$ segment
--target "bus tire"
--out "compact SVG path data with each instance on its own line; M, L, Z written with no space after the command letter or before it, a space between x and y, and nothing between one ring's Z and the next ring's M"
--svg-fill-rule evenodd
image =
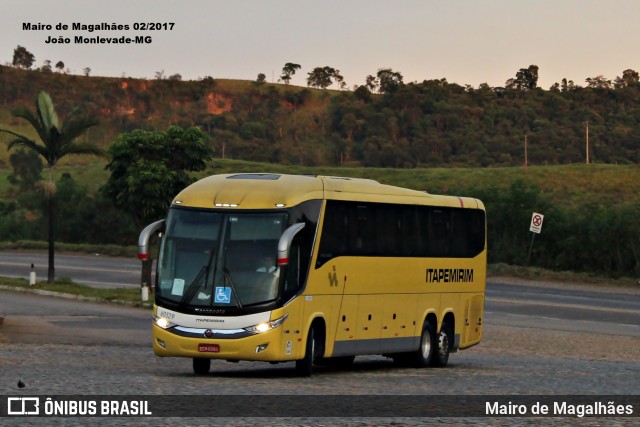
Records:
M316 353L319 347L317 341L315 337L315 328L311 327L308 334L307 339L304 358L296 361L295 369L297 374L301 376L307 377L311 375L313 371L313 365L316 358Z
M439 367L446 367L448 363L450 352L452 335L450 327L447 323L443 323L440 332L437 337L437 346L432 362L432 366Z
M193 358L193 369L195 374L198 375L207 375L209 372L211 363L211 359L205 358Z
M434 328L430 322L425 322L422 332L420 341L420 345L417 351L414 352L412 356L412 363L415 367L420 368L426 367L431 365L434 358L434 354L436 353L438 340Z

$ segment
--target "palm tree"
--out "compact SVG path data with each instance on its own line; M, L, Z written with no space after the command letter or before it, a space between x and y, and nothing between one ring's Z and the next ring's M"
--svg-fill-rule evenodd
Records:
M15 147L25 147L38 153L46 160L49 170L49 182L45 189L45 195L48 200L49 211L48 216L48 283L53 283L55 279L54 257L55 227L54 197L55 191L54 170L58 160L66 156L75 154L80 155L85 154L103 156L104 152L94 144L87 142L75 142L75 140L89 128L98 124L96 117L79 115L83 107L77 107L70 112L60 126L52 100L46 92L40 92L36 102L36 115L26 108L22 107L12 111L13 116L27 120L38 134L41 144L24 135L5 129L0 129L0 132L8 133L15 137L8 145L9 150Z

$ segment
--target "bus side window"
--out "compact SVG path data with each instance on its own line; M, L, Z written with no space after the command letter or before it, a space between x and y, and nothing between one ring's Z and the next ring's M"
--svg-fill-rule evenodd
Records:
M368 231L373 236L375 236L375 250L374 255L379 256L399 256L400 252L399 247L399 237L401 224L399 218L401 211L389 205L371 205L372 223L374 223L374 228Z
M450 255L450 237L451 231L450 210L446 209L432 209L430 217L430 230L429 234L430 238L429 251L429 256L444 257Z
M366 238L371 236L369 228L370 227L369 214L367 206L359 205L355 207L355 221L351 221L356 225L350 229L352 236L350 244L351 253L362 255L365 255L376 249L371 247L370 238Z
M468 224L469 218L469 210L457 209L453 209L451 215L451 234L450 238L452 250L452 255L456 257L464 257L469 256L470 251L469 249L471 241L469 238L469 233L468 229L471 226Z
M485 235L485 212L480 210L475 210L469 215L471 216L470 227L469 226L470 234L471 245L470 252L469 256L474 256L481 252L484 249L486 236Z
M347 254L350 251L348 246L350 238L349 229L350 231L349 223L348 212L345 206L338 202L330 201L327 205L321 239L319 253L316 266L318 268L330 259Z
M401 256L411 256L415 257L428 255L428 242L427 233L428 225L420 219L426 216L428 207L408 206L402 209L400 213L401 217L399 220L399 237L401 248L400 252Z

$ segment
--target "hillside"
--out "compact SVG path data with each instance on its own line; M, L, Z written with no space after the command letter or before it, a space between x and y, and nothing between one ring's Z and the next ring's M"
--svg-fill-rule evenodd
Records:
M62 114L78 104L88 103L100 118L101 124L85 136L105 147L119 134L137 128L148 129L165 128L171 124L186 126L198 125L208 134L219 158L238 159L289 165L323 166L414 167L452 166L463 167L518 166L524 164L526 136L528 165L544 165L586 163L586 139L589 138L589 162L619 164L640 164L640 85L634 80L615 88L583 88L575 86L559 86L552 90L490 87L485 85L476 89L447 83L445 79L395 85L382 94L372 93L364 85L353 91L331 91L265 83L207 78L198 81L150 80L77 76L0 67L0 126L27 133L28 127L10 115L10 110L19 105L32 106L38 91L48 91ZM7 153L0 149L0 167L7 167Z
M204 79L197 81L151 80L123 78L90 77L33 71L0 66L0 127L28 134L31 130L25 122L11 117L11 109L22 105L32 107L37 94L43 90L50 94L61 116L77 105L84 104L99 117L100 126L94 128L85 136L105 148L120 133L136 129L163 129L174 123L184 127L199 125L211 136L218 157L246 157L262 161L278 160L268 147L261 147L263 140L269 139L273 146L272 132L280 135L278 147L288 144L284 134L315 133L318 126L316 116L323 114L327 107L329 92L278 85L265 84L259 87L248 81ZM4 150L0 150L0 166L6 166L8 156ZM305 109L298 108L304 98ZM0 141L8 140L8 136L2 135ZM270 125L267 136L266 123Z

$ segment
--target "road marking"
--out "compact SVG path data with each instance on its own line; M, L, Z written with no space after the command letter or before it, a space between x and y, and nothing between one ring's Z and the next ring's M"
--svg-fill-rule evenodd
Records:
M640 329L640 325L611 322L605 322L596 320L582 319L566 319L543 316L539 316L534 314L528 315L508 313L490 312L485 312L486 315L493 316L498 316L502 315L506 317L519 318L523 319L530 318L544 319L545 321L561 322L557 324L566 326L570 322L575 322L590 325L595 325L599 326L606 325L614 325L617 327L628 329ZM581 332L587 332L591 329L580 329Z
M79 281L73 280L74 283L79 284L84 284L107 285L113 285L119 287L140 287L140 284L133 284L118 282L120 283L113 282L109 282L91 281L85 280ZM21 275L23 276L17 275L11 275L3 274L2 277L24 279L28 280L30 276Z
M556 303L545 301L524 301L505 298L499 298L493 297L491 298L487 298L486 301L499 302L512 304L529 305L564 308L570 308L586 310L609 312L613 312L631 314L640 314L640 310L608 307L602 307L586 305L576 304Z
M139 274L139 271L131 270L125 270L102 268L82 266L84 267L71 266L62 264L56 264L55 266L56 270L61 269L77 270L88 271L86 270L95 271L121 273ZM22 263L4 262L0 262L0 266L4 265L5 266L21 267L30 268L28 264ZM46 266L37 268L47 268Z

